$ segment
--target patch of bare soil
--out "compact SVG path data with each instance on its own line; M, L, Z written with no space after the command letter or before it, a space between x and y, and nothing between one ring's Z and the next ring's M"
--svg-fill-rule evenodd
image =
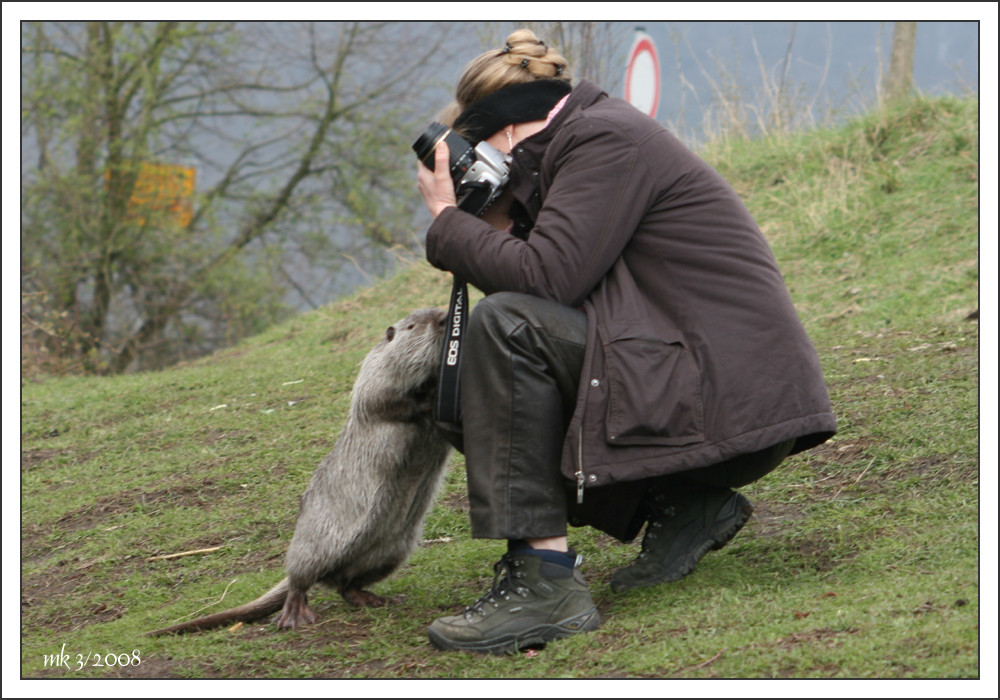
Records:
M181 506L195 506L200 507L217 502L224 494L222 482L239 476L235 474L221 476L207 477L195 483L179 483L175 486L148 491L140 489L130 489L98 498L94 503L83 506L62 516L53 525L64 532L73 532L91 529L115 516L129 511L138 505L164 504L172 507ZM30 533L23 531L22 535L30 538ZM25 542L25 548L30 549L29 542Z
M21 455L21 468L22 472L30 472L51 460L62 455L67 455L72 454L73 450L61 449L42 448L44 449L22 450Z
M470 508L470 504L467 494L463 491L458 491L444 495L437 500L437 505L442 506L454 511L461 512L468 512Z

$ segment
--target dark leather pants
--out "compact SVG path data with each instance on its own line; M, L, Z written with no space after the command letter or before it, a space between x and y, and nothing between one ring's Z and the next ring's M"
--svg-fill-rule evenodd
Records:
M584 312L533 296L505 292L488 296L472 307L461 368L461 398L464 444L473 537L513 539L566 535L567 509L565 484L559 468L564 437L574 407L586 339L586 317Z
M576 505L575 489L560 473L563 439L575 405L586 340L586 315L581 311L530 295L506 292L489 295L472 307L461 368L462 437L454 442L465 453L472 534L474 538L521 539L566 535L568 524L594 526L625 542L635 538L646 519L641 500L649 487L669 488L672 480L736 487L752 482L773 469L787 456L791 443L706 468L646 481L622 483L586 491L583 505Z

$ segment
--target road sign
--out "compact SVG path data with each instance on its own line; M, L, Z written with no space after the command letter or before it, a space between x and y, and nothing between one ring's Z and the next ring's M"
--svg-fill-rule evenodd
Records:
M195 169L187 166L159 163L141 163L138 167L134 187L126 209L126 216L144 226L153 212L175 222L182 228L189 224L193 215L193 198L195 183ZM105 172L105 179L110 182L110 172Z
M643 31L638 30L632 46L629 52L625 77L624 97L628 102L655 119L658 108L660 96L660 69L658 55L652 38Z

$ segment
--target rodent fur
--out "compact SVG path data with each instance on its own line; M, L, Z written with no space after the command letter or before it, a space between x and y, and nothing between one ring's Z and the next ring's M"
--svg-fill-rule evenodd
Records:
M281 610L276 622L279 629L313 623L318 617L307 605L307 591L318 581L337 589L352 606L381 605L387 600L364 589L392 573L407 559L420 541L424 519L442 478L451 447L433 421L432 408L438 378L446 312L439 309L419 309L388 328L383 339L365 356L353 388L348 418L331 452L318 466L300 501L299 516L286 558L287 577L262 596L242 606L149 632L148 636L188 632L259 619Z

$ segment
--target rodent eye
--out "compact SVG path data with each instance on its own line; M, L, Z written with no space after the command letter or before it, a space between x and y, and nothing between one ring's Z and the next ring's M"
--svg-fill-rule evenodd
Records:
M415 328L415 324L410 324L407 328L408 330L412 330Z
M395 336L396 330L394 326L389 326L386 330L386 341L392 341Z

